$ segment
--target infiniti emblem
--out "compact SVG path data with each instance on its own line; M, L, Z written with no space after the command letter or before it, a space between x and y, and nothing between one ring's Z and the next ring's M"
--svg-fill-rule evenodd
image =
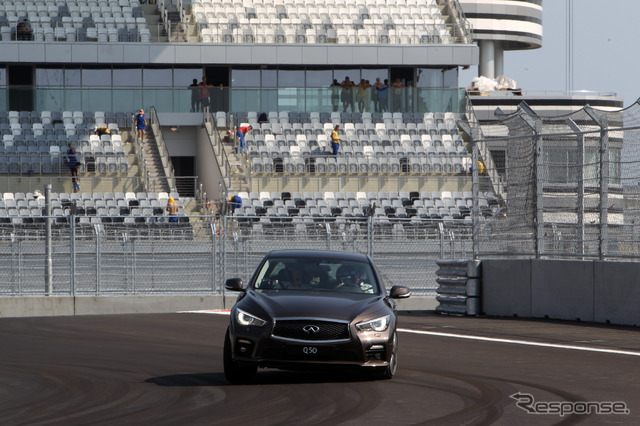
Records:
M302 329L305 333L310 334L314 333L318 333L320 329L320 327L315 325L307 325L302 328Z

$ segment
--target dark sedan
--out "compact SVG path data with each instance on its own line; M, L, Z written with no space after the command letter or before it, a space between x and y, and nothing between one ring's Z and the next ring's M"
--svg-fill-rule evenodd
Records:
M224 370L227 380L233 383L246 382L255 375L258 367L290 369L343 368L359 368L378 378L391 378L397 369L397 341L395 303L392 299L410 297L409 288L395 285L387 295L383 282L371 259L365 255L340 252L291 250L271 252L263 258L246 289L240 278L228 279L226 289L241 292L231 312L231 317L224 344Z

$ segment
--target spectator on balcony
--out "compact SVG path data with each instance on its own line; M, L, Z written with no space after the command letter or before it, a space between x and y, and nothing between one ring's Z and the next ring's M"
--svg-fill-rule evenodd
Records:
M396 78L391 86L393 88L392 95L392 103L393 103L392 107L394 112L402 112L402 95L405 87L404 83L399 79L401 78Z
M200 110L200 92L198 83L197 79L193 79L193 81L189 88L191 91L191 112L199 112Z
M359 112L363 112L365 107L365 102L367 93L367 89L371 86L364 80L366 79L361 79L360 83L358 83L357 88L356 96L358 105Z
M239 138L240 144L239 143L240 151L236 146L236 152L244 153L246 152L245 147L245 136L247 132L253 129L254 128L251 125L247 126L243 126L238 128L236 132L236 136Z
M331 143L332 151L333 155L337 157L339 152L339 148L341 140L339 137L338 132L340 128L341 127L337 124L331 134Z
M138 142L144 144L146 140L144 140L147 123L146 116L145 118L144 110L141 108L138 113L135 117L135 121L136 125Z
M33 31L31 27L30 23L27 18L23 18L17 25L16 30L16 36L17 40L22 41L31 41L34 39L33 35Z
M202 80L199 84L199 96L200 100L201 108L203 112L208 112L210 103L210 89L209 91L210 84L208 84L206 76L202 76Z
M385 112L387 109L386 101L387 103L387 92L388 88L385 79L385 83L381 82L381 78L376 78L376 82L372 85L375 90L375 94L374 101L375 112Z
M331 92L331 98L332 110L333 112L337 112L339 107L340 97L340 83L336 80L338 79L334 79L332 83L329 87Z
M176 223L178 222L178 218L177 216L179 211L179 207L174 198L169 196L168 200L167 205L165 209L167 212L169 216L168 221L171 223Z
M352 89L355 85L347 76L343 82L340 85L342 89L341 98L343 105L343 112L345 112L350 105L352 113L354 111L353 106L353 96Z

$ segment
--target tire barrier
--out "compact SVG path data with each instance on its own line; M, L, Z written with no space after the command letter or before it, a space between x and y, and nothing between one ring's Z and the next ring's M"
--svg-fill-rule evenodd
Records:
M441 260L437 262L438 268L436 281L438 284L436 300L440 303L435 310L441 313L471 315L479 315L481 312L481 290L480 286L481 280L481 264L479 260Z

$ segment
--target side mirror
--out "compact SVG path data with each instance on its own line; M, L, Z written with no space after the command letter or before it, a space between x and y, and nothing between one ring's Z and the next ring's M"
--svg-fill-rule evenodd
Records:
M393 286L390 291L389 296L390 298L397 299L406 298L410 297L411 293L410 294L410 289L404 286Z
M225 287L227 290L236 291L244 291L243 284L243 280L240 278L231 278L226 280Z

